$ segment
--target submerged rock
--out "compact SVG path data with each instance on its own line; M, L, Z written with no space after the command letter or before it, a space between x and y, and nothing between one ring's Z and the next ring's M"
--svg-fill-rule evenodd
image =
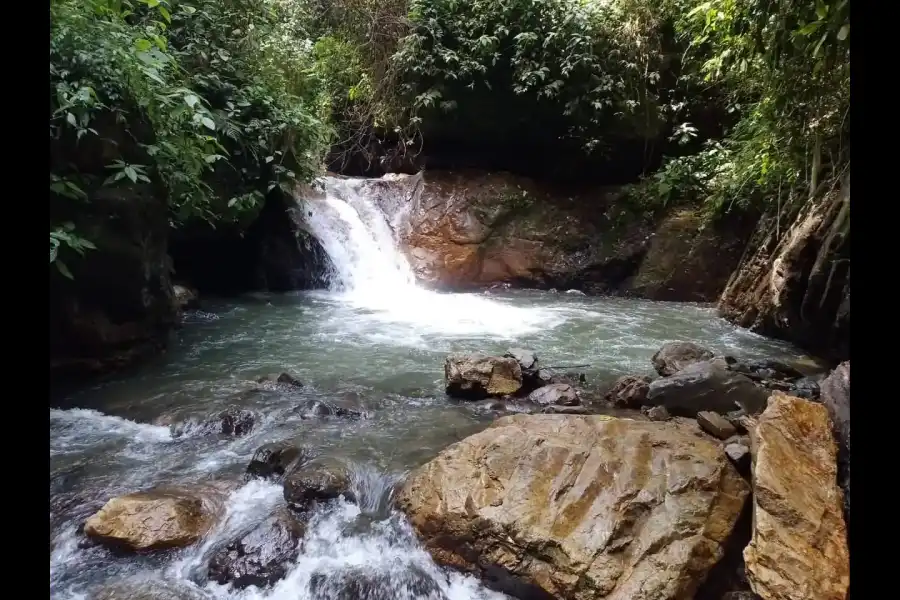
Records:
M208 572L211 579L221 584L231 583L238 588L245 588L249 586L265 587L271 585L284 576L298 554L300 543L304 533L304 526L285 511L279 511L250 532L219 551L214 555L210 563Z
M715 443L684 424L624 420L601 416L517 415L498 419L487 429L452 445L409 477L398 497L398 506L405 512L437 562L490 577L498 587L522 597L551 597L567 600L602 597L608 600L656 600L689 598L710 567L722 556L722 547L737 520L750 489Z
M636 409L645 404L650 382L650 377L632 376L623 376L618 379L610 390L608 390L604 396L604 400L608 403L621 408L629 408Z
M691 364L712 359L715 354L711 351L691 342L669 342L662 346L651 358L655 370L663 377L673 375Z
M217 416L216 419L220 424L220 430L222 434L240 436L247 434L253 429L256 419L256 415L251 411L234 407L230 407Z
M674 375L655 380L648 387L647 404L665 406L672 415L694 417L701 411L709 411L724 413L740 408L751 414L757 414L763 410L769 393L756 385L749 379L741 374L729 371L709 361L691 364Z
M349 473L345 465L339 460L327 457L321 457L312 460L289 473L284 480L284 498L291 507L297 510L307 510L313 503L330 500L342 496L351 501L356 500L351 488L351 483Z
M455 354L447 357L445 364L446 393L453 397L470 400L476 400L488 397L498 397L517 393L522 388L523 382L522 370L516 358L487 356L479 354L463 355Z
M288 372L283 372L279 373L275 373L264 376L257 379L257 383L263 384L267 383L272 384L281 384L296 388L302 388L303 385L299 378Z
M843 495L837 484L837 449L832 434L832 424L823 405L781 394L773 394L752 435L753 441L753 536L743 553L752 590L766 600L846 600L849 587L849 552L843 515Z
M422 569L412 564L398 564L389 572L377 571L366 568L347 568L315 573L311 576L309 587L313 597L331 600L448 600L435 579Z
M571 407L581 404L580 398L574 387L565 383L554 383L539 388L535 390L528 396L527 400L541 406L545 407L550 405L567 406Z
M266 444L257 449L246 470L247 474L252 477L269 478L277 479L282 477L296 464L302 463L313 457L310 448L299 447L289 442L276 442Z
M209 529L214 519L200 497L182 491L161 489L134 493L112 498L96 513L86 520L83 532L90 538L110 547L135 551L143 551L182 547L192 544L201 538Z

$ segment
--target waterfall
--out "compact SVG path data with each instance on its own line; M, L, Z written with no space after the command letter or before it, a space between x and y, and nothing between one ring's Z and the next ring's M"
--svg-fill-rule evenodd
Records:
M500 338L512 338L556 327L567 318L560 310L542 307L514 307L499 299L477 294L454 294L431 291L419 285L412 267L400 246L398 233L407 225L406 217L412 200L403 179L395 180L324 177L321 181L325 193L299 198L309 231L319 240L334 265L330 289L340 300L371 313L375 319L413 327L419 333L449 335L488 335ZM413 180L415 191L420 180Z

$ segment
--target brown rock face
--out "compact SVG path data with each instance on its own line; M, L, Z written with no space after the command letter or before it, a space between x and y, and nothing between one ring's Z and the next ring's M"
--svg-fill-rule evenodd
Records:
M187 546L197 541L207 532L213 521L212 516L200 498L181 491L150 490L113 498L85 522L84 531L86 535L110 546L137 551L154 550Z
M467 355L449 355L445 361L446 393L451 396L466 399L482 399L488 397L514 394L522 388L523 382L522 370L518 361L511 357L494 357L477 354Z
M849 554L843 513L843 495L836 483L837 467L837 450L832 434L832 425L824 405L777 393L771 396L768 407L761 416L753 433L753 537L744 554L749 580L754 591L765 600L846 600L849 585Z
M849 221L850 187L848 173L841 188L805 203L797 202L799 208L778 217L774 214L763 217L752 237L745 257L729 281L719 301L719 309L722 316L736 324L770 336L788 340L817 354L838 361L849 360L850 304L850 244Z
M453 445L411 475L399 495L398 505L404 510L437 561L473 572L490 572L507 592L522 584L564 600L657 600L690 598L710 567L721 557L723 544L737 520L749 490L717 444L682 424L631 421L602 416L517 415L496 420L490 428Z

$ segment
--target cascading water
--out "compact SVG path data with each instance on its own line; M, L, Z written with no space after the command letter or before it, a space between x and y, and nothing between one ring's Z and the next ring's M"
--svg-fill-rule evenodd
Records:
M342 300L361 310L370 311L374 318L401 326L410 326L418 333L461 336L486 335L502 338L510 338L554 327L565 321L564 313L554 309L514 307L479 294L441 293L425 289L417 284L414 272L398 243L396 230L403 226L406 208L402 202L392 202L397 214L387 214L366 185L366 180L327 177L322 179L325 190L324 196L299 199L303 206L311 232L319 239L334 265L332 288Z

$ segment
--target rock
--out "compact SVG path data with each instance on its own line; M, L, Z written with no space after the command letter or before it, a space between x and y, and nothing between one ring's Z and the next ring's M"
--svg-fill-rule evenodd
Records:
M549 405L542 408L540 412L544 414L557 414L580 415L586 415L591 413L590 409L584 406L578 405Z
M221 584L230 583L240 589L253 585L261 588L271 585L284 576L298 555L300 542L304 533L304 527L293 516L282 510L268 519L245 535L217 552L211 560L208 571L210 579Z
M283 372L279 373L275 373L264 376L257 379L257 383L263 383L282 384L297 388L302 388L303 385L299 378L288 372Z
M220 430L222 434L238 436L244 435L250 432L254 427L256 418L253 412L235 407L230 407L215 417L220 423Z
M182 311L198 307L198 294L196 290L187 286L178 284L173 284L173 301L177 310Z
M429 551L439 563L488 576L505 575L496 583L504 592L519 584L559 599L654 600L689 598L707 571L722 555L722 546L730 534L750 489L715 443L685 424L624 420L604 416L517 415L500 418L487 429L450 446L407 478L396 503L407 515Z
M539 388L534 391L528 396L527 400L541 406L557 405L562 406L575 406L581 404L580 399L576 391L571 385L563 383L554 383Z
M663 345L651 358L655 370L663 377L673 375L692 364L713 359L714 353L691 342L670 342Z
M849 554L843 512L843 495L836 483L837 467L837 448L832 435L832 424L823 405L781 394L773 394L753 433L753 537L743 553L752 590L766 600L845 600L849 589Z
M450 396L469 400L482 399L488 397L497 397L516 393L522 388L523 382L521 367L516 359L510 358L487 356L478 354L466 355L449 355L445 362L446 393Z
M605 401L615 406L622 408L637 408L645 404L650 382L650 377L628 376L623 376L618 379L613 386L604 396Z
M664 406L653 406L651 407L643 407L642 412L652 421L668 421L671 417Z
M734 442L726 444L724 450L729 459L734 463L738 471L743 475L749 474L750 470L750 465L751 451L749 445L741 443Z
M200 498L185 492L173 490L150 490L112 498L96 513L85 521L84 533L90 538L110 547L135 551L145 551L183 547L198 541L209 529L213 520L213 516Z
M428 600L448 600L433 577L415 565L402 563L388 573L368 568L345 568L314 573L310 580L310 587L313 597L331 600L399 600L403 599Z
M821 401L828 411L834 426L834 431L838 444L839 479L845 495L845 517L849 528L850 497L850 361L842 363L821 383Z
M749 591L732 591L724 594L721 598L721 600L759 600L759 596Z
M345 465L340 461L326 457L320 457L310 461L289 473L284 480L284 498L291 507L297 510L305 510L316 502L322 502L342 496L349 501L355 501L355 496L351 489L351 483L349 473Z
M798 397L810 400L816 400L820 398L821 394L820 385L816 378L812 377L803 377L793 382L789 394Z
M665 406L672 415L694 417L701 411L712 411L720 413L732 411L737 407L754 414L762 411L769 394L743 375L719 368L707 362L700 362L689 365L674 375L656 380L650 383L647 396L647 404Z
M709 434L722 440L726 440L737 433L736 428L726 419L717 413L709 411L702 411L697 414L696 419L700 427Z
M305 405L301 408L302 412L301 418L326 418L331 417L352 420L358 420L366 417L365 413L358 410L343 407L333 402L322 400L315 400Z
M721 295L718 304L719 313L732 323L770 337L787 340L816 355L838 362L850 359L850 173L848 169L838 188L831 188L803 203L798 203L786 211L773 206L760 220L756 230L746 247L746 252Z
M287 473L292 466L308 461L312 456L311 450L305 447L301 448L289 442L278 442L266 444L257 449L247 468L246 473L252 477L279 479Z
M751 359L753 360L738 361L731 365L730 369L746 375L752 379L760 380L767 379L773 379L779 381L790 381L804 377L804 374L792 366L780 361L772 359Z
M520 393L524 393L532 391L550 382L550 374L540 370L538 358L535 353L529 350L518 348L513 348L508 350L504 355L505 358L514 358L519 364L522 372L523 388Z

